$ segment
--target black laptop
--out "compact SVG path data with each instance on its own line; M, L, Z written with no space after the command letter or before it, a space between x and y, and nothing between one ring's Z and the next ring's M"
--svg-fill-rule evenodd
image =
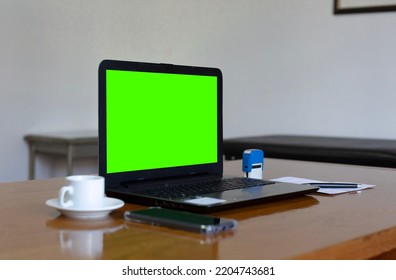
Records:
M316 191L317 187L280 183L244 178L223 178L222 93L222 72L216 68L185 66L165 64L104 60L99 67L99 174L105 178L105 189L108 196L120 198L124 201L147 205L182 209L194 212L208 212L255 203L301 195Z

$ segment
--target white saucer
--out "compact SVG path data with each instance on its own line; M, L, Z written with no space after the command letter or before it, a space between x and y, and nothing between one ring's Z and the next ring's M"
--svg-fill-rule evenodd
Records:
M85 209L69 208L60 206L57 198L47 200L46 205L53 208L57 210L64 215L68 217L80 219L97 219L105 217L112 211L116 209L120 208L124 205L123 201L115 198L105 197L104 199L103 206L99 208L95 209Z

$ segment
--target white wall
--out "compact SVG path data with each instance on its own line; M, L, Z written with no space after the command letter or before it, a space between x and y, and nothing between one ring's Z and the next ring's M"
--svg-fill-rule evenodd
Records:
M276 133L305 134L363 137L396 138L396 131L392 125L395 118L396 90L396 35L394 31L396 24L396 12L337 16L332 15L333 0L271 0L144 0L35 0L0 0L0 126L1 130L0 161L0 181L23 180L27 178L28 149L23 139L24 134L35 132L97 129L97 65L105 58L221 67L224 77L224 137L228 137ZM45 156L39 160L38 177L64 176L62 160L52 161ZM94 162L82 161L77 168L77 173L96 172Z

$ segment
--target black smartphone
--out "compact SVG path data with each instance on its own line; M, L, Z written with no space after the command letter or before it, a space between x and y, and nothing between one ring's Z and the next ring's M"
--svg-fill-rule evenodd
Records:
M169 227L191 231L207 234L211 234L224 231L236 229L237 223L235 220L210 216L175 210L157 207L151 207L143 210L125 211L124 216L126 220L136 222L149 224Z

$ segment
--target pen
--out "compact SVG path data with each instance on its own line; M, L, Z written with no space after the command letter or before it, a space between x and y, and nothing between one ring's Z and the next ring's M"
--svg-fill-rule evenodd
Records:
M323 182L325 183L308 183L308 185L315 186L317 186L321 188L356 188L360 185L359 184L353 183L329 183Z

